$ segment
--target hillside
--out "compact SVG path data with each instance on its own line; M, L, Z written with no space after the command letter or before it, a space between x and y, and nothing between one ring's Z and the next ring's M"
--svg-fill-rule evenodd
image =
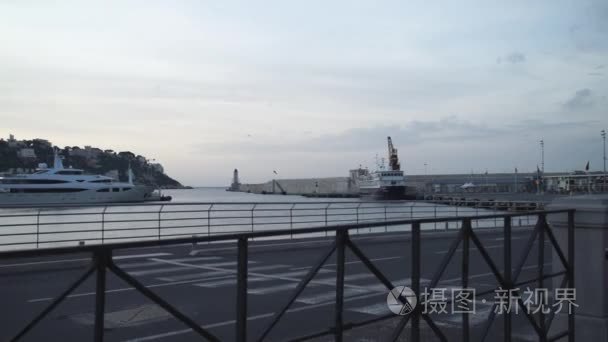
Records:
M87 146L81 148L77 146L67 146L58 150L63 159L64 166L82 169L91 174L104 174L125 182L128 178L127 170L130 163L135 179L135 183L155 186L165 188L179 188L183 187L178 181L165 174L164 170L160 164L152 162L143 156L128 151L118 152ZM16 140L11 136L8 140L0 139L0 173L7 173L30 172L37 168L39 163L45 163L52 167L54 154L52 144L48 141L43 139L23 140Z

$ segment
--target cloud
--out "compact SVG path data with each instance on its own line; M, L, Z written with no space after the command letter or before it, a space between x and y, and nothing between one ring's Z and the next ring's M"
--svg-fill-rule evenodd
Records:
M563 104L564 108L571 110L576 110L589 108L594 105L594 100L592 91L588 88L584 88L577 91L572 98L571 98Z
M513 52L505 57L506 61L507 61L513 64L523 63L526 61L526 57L523 53L517 52Z
M524 63L526 60L526 55L520 52L513 52L503 57L502 56L497 58L497 63L500 64L504 61L505 61L505 63L515 64Z

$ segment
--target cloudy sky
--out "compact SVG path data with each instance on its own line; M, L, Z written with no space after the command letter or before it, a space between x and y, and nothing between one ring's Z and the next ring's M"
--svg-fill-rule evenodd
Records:
M407 174L423 174L425 162L432 173L502 172L535 170L540 158L539 139L545 139L546 171L582 169L588 159L592 169L602 169L601 128L608 128L608 4L605 0L371 1L204 1L49 1L1 0L0 9L0 135L14 134L19 138L45 137L58 145L91 145L118 150L129 150L160 161L170 175L190 185L228 185L233 167L239 168L244 182L266 181L276 169L282 178L340 176L359 164L373 168L376 154L386 155L386 135L392 135Z

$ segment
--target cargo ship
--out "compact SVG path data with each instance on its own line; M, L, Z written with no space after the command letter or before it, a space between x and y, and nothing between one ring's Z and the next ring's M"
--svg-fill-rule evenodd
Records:
M406 178L400 164L397 150L393 145L391 137L387 137L388 145L388 151L389 163L388 168L384 166L384 161L377 163L377 170L370 173L367 169L360 168L355 170L351 170L351 176L359 186L359 195L364 198L372 198L378 200L400 200L415 199L416 195L413 189L409 189L406 185Z

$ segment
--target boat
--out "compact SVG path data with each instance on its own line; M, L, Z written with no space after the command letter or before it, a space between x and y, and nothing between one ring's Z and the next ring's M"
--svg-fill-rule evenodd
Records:
M356 170L351 170L351 177L355 177L355 182L359 187L359 193L361 197L366 197L378 200L398 200L415 199L416 195L410 187L406 186L406 178L403 171L401 170L397 152L393 145L391 137L388 137L389 166L388 170L383 163L378 163L377 170L370 173L367 169L360 168Z
M41 163L33 174L7 175L0 177L0 206L27 205L54 204L76 204L109 203L142 202L152 195L153 187L138 185L133 184L133 175L129 167L129 182L119 182L110 177L99 175L86 175L82 169L64 168L61 158L56 152L53 167L50 168Z

